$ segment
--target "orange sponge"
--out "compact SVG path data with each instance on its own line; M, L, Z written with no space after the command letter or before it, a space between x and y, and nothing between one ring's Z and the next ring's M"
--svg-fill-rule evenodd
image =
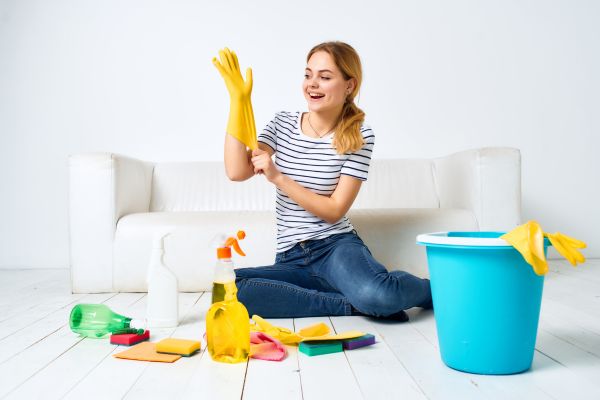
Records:
M192 355L199 351L201 346L200 342L192 340L180 339L172 338L168 338L160 341L156 344L156 350L158 353L169 354L175 354L185 356L187 357Z

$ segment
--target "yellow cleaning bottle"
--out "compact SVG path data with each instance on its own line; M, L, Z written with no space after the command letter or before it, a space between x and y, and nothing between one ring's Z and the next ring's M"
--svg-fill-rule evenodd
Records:
M228 363L237 363L247 361L250 350L250 329L248 312L244 305L237 300L237 288L235 284L235 276L234 267L231 257L231 245L240 255L245 256L235 237L229 237L222 246L217 249L217 261L213 285L212 300L213 304L208 311L206 319L206 337L209 354L213 360ZM246 234L240 230L237 234L238 239L242 240Z

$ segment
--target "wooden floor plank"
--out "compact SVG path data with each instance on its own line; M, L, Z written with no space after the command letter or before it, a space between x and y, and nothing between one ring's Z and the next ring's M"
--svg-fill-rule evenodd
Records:
M545 358L541 363L546 370L555 369L564 371L565 367L557 360L536 352L534 356L534 362L531 370L525 373L505 376L496 376L474 375L475 382L482 387L505 393L510 398L562 398L567 399L571 397L557 397L562 395L560 390L556 390L549 394L547 388L555 384L543 374L535 379L531 379L536 367L540 362L539 358ZM591 364L590 368L581 367L583 373L579 375L570 375L569 378L576 387L586 389L580 391L578 388L575 392L586 398L586 393L590 391L594 393L596 389L583 379L583 375L600 373L600 361L595 366L592 359L575 348L570 348L563 342L561 356L571 356L575 353L583 356ZM427 319L417 318L410 323L433 343L437 343L437 333L434 324L427 323ZM543 342L539 338L544 336L543 328L538 331L538 342L536 347L543 351ZM542 307L541 319L544 320L544 315L549 313L546 307ZM557 343L553 343L549 349L557 349ZM542 321L540 327L547 327ZM555 354L559 359L561 355ZM572 328L568 328L571 333Z
M541 353L536 350L531 370L523 374L515 375L515 377L526 379L548 394L551 398L559 400L571 400L575 399L582 400L598 400L600 397L597 387L590 384L568 368L562 366L554 360Z
M408 323L396 323L384 321L374 321L373 325L379 334L398 359L410 373L413 378L424 392L428 399L447 399L451 398L462 399L475 399L488 398L487 390L481 386L468 375L448 368L441 362L438 350L434 344ZM491 393L489 398L502 398L501 394L496 395ZM434 317L430 316L431 322Z
M575 308L583 311L587 313L591 316L596 316L600 315L600 284L589 280L580 279L572 276L550 272L547 275L545 280L543 297L549 299L571 305Z
M0 322L22 314L31 308L41 303L46 299L58 295L71 295L71 292L68 280L68 271L51 269L49 270L28 270L27 274L18 273L20 276L25 278L25 282L0 282ZM10 277L10 273L2 270L0 277ZM40 276L35 276L37 271Z
M541 318L538 330L542 330L598 358L598 362L600 363L600 335L597 331L588 329L577 324L566 323L563 319L557 318L546 313ZM596 322L600 323L600 319Z
M507 398L513 398L518 399L522 398L533 399L549 399L554 398L533 382L528 375L528 372L520 374L499 376L470 374L461 372L465 377L469 377L469 380L482 389L483 394L488 392L495 393L499 393ZM434 318L427 316L427 312L411 312L412 317L410 324L420 333L438 350L438 357L437 362L444 365L439 354L439 346Z
M83 294L70 294L61 291L53 295L50 293L40 293L34 305L28 307L17 314L0 322L0 341L9 336L23 330L28 329L39 320L44 318L63 308L70 308L87 296Z
M57 275L64 274L66 270L62 269L46 269L42 270L38 269L0 269L0 288L2 295L0 298L0 306L7 304L13 304L14 300L13 294L27 294L37 289L35 288L43 283L50 283L55 284L59 282Z
M300 371L298 365L298 346L286 346L287 354L286 358L280 362L255 359L250 359L246 376L243 394L243 399L248 400L283 399L289 400L298 399L302 399L302 391L300 377ZM266 320L275 326L286 328L294 331L294 323L293 319L268 319Z
M105 357L81 380L65 395L64 399L78 399L90 397L90 386L95 388L93 394L95 398L108 399L122 398L131 388L139 378L150 363L142 361L116 359L113 355L128 348L124 346L113 346L105 339L106 346L111 352ZM199 294L187 293L181 293L179 297L179 304L180 316L185 316L195 303ZM145 317L146 303L146 295L142 299L122 313L132 317L141 318ZM151 332L151 339L168 336L167 329L153 330ZM98 385L97 382L107 382L107 385Z
M0 363L2 363L28 348L41 341L59 330L67 324L70 312L72 307L65 306L30 325L25 330L16 332L6 337L0 341ZM113 294L92 294L84 297L85 301L101 303L108 299Z
M596 393L596 399L600 399L600 358L596 355L583 350L543 329L538 331L536 347L539 351L564 367L559 369L563 370L567 369L572 372L577 378L575 393Z
M174 363L149 363L141 375L124 397L125 399L172 398L179 398L192 377L200 362L201 353L190 357L183 357ZM187 314L180 322L179 326L174 330L167 332L172 338L188 339L203 342L203 335L205 328L205 316L211 300L211 293L198 293L198 299ZM160 341L164 335L152 335L152 341ZM205 350L206 344L202 343L201 352Z
M435 320L431 311L410 310L410 323L393 323L360 317L344 317L271 320L276 325L299 329L318 321L327 322L337 330L360 329L376 335L378 343L370 347L332 355L308 357L298 352L295 346L288 347L287 359L281 363L256 360L234 365L215 363L203 349L201 354L166 365L114 359L112 354L125 348L111 345L105 340L83 339L71 332L67 325L70 308L77 302L107 302L115 312L135 317L145 316L145 294L117 294L70 295L68 270L0 270L0 289L5 289L0 300L0 308L9 314L0 314L0 376L6 378L0 386L0 398L17 399L91 398L118 399L188 398L263 399L379 398L478 399L600 399L600 279L600 260L591 260L576 269L564 263L552 261L545 283L536 350L532 369L524 373L507 376L490 376L467 374L450 369L440 360ZM152 341L165 337L199 338L203 334L210 295L182 294L181 310L185 318L177 329L153 331ZM97 382L110 382L105 386L98 387Z
M600 275L597 271L600 267L600 260L594 259L588 260L583 264L580 264L574 267L569 264L567 260L551 260L549 263L549 270L555 274L569 276L578 279L596 283L596 284L600 285Z
M343 352L310 357L300 352L298 356L303 395L304 400L316 400L332 398L342 398L346 400L353 399L359 399L363 397L356 379L345 355ZM315 317L294 319L296 331L303 328L318 322L323 322L327 324L333 333L334 329L328 317Z
M181 399L206 399L210 398L221 399L240 399L242 395L248 363L244 362L235 364L220 363L212 360L206 348L206 342L203 337L203 349L202 353L194 357L191 377L188 381L181 394ZM206 318L206 314L210 306L211 297L209 292L203 299L203 304L197 327L199 333L203 336L205 331Z
M345 351L346 356L358 383L365 398L372 399L426 399L425 394L415 381L403 364L394 355L392 351L381 337L371 319L364 317L332 317L331 319L337 333L352 330L358 330L375 335L377 344L354 350Z
M69 308L66 313L61 313L62 321L58 321L59 329L53 332L0 365L0 373L7 374L11 377L9 385L0 385L0 395L12 392L10 397L19 398L59 398L70 388L68 384L76 377L84 370L89 362L94 363L93 353L88 350L87 346L82 346L85 350L80 352L81 347L77 347L85 340L70 330L68 323ZM116 296L113 294L104 294L100 295L90 295L89 299L97 303L103 302L113 308L120 305L127 306L131 301L131 295ZM101 339L84 339L89 342L100 343L106 341ZM73 354L82 356L73 358ZM72 372L65 376L67 370ZM95 350L95 346L90 346Z

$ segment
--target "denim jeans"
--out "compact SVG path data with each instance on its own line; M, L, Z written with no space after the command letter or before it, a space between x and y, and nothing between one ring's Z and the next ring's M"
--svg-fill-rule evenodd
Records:
M236 282L238 289L238 298L246 307L250 315L256 314L268 318L291 318L296 317L353 315L355 310L363 314L379 317L385 317L415 306L431 307L431 294L429 280L419 278L403 271L388 272L384 266L375 260L366 246L355 232L333 235L323 239L303 241L285 252L277 253L274 265L260 267L236 269Z

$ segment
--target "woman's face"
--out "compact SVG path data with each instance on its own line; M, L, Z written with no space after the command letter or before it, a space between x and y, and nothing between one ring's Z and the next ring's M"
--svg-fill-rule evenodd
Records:
M320 112L332 110L341 110L347 96L353 87L353 79L345 81L341 72L336 65L331 55L324 51L318 51L312 55L308 61L305 71L305 78L303 82L303 92L308 104L309 111Z

